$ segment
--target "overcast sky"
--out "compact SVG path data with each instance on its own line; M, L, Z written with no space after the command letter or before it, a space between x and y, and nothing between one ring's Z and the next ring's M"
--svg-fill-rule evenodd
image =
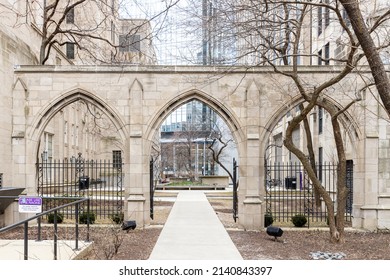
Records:
M180 28L180 11L188 5L186 0L124 0L123 5L125 5L122 11L122 17L127 18L134 18L147 19L151 20L154 36L153 42L156 49L159 64L191 64L190 62L196 60L196 44L191 43L190 36L183 34L183 28ZM175 5L169 9L168 13L164 13L169 6L175 4ZM195 46L195 50L189 50L189 46Z

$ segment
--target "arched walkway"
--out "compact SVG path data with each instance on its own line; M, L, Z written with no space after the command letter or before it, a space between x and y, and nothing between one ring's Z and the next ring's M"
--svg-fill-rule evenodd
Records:
M29 185L29 191L34 192L34 186L30 183L35 181L35 164L39 148L39 140L47 124L53 116L66 106L78 100L90 102L106 113L114 125L121 140L124 144L124 171L126 175L126 218L136 220L140 226L149 224L149 162L153 139L166 116L180 105L194 99L202 101L219 114L229 127L237 144L239 156L239 222L245 229L258 229L263 227L263 214L265 209L264 194L264 156L271 132L279 120L289 109L299 103L295 89L288 77L275 74L271 68L245 69L225 69L190 67L141 67L137 66L109 67L81 67L76 66L54 67L36 66L38 67L21 67L15 71L16 80L24 81L15 86L13 104L20 109L14 111L14 118L21 121L15 123L13 137L13 155L14 185ZM378 177L379 171L377 167L373 171L371 163L379 161L378 156L366 147L378 147L379 140L367 136L366 131L371 129L372 124L368 120L368 112L362 107L357 105L351 107L344 120L346 127L352 125L353 129L345 129L350 136L356 159L359 164L355 179L356 185L361 184L360 194L356 196L356 226L363 226L365 217L382 209L377 203L378 195L362 195L369 189L379 189L378 182L383 182ZM356 75L352 87L350 79L335 86L331 97L342 106L347 104L355 95L355 88L364 88L364 81ZM312 86L329 78L330 73L327 68L304 68L301 75L302 79ZM367 180L368 176L375 176L375 184ZM371 205L367 211L361 211L365 205ZM386 193L388 189L382 188L381 192Z

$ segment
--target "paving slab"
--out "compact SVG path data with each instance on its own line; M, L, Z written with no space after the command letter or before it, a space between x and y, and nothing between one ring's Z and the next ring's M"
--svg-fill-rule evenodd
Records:
M242 260L242 257L206 197L203 191L180 191L156 244L150 256L149 260Z
M32 240L28 240L28 260L54 260L54 240L44 240L40 241ZM57 245L57 260L69 260L77 258L84 250L93 243L89 242L79 241L78 246L79 250L75 250L76 246L74 240L58 240ZM24 260L24 240L0 240L0 260Z

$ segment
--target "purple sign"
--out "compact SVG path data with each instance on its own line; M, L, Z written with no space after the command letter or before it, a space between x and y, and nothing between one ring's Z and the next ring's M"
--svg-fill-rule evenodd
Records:
M42 205L42 198L40 197L20 197L19 200L19 205Z
M40 197L28 197L24 196L19 198L19 212L24 213L38 213L42 212L42 198Z

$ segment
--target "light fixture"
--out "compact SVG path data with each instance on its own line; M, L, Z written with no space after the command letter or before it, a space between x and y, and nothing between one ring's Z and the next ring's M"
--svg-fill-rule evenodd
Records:
M272 236L276 239L273 240L276 241L278 237L281 237L283 233L283 230L281 228L272 226L268 226L266 231L268 235Z
M134 230L136 227L136 221L132 220L128 220L130 221L124 221L122 225L122 230L127 230L125 231Z

